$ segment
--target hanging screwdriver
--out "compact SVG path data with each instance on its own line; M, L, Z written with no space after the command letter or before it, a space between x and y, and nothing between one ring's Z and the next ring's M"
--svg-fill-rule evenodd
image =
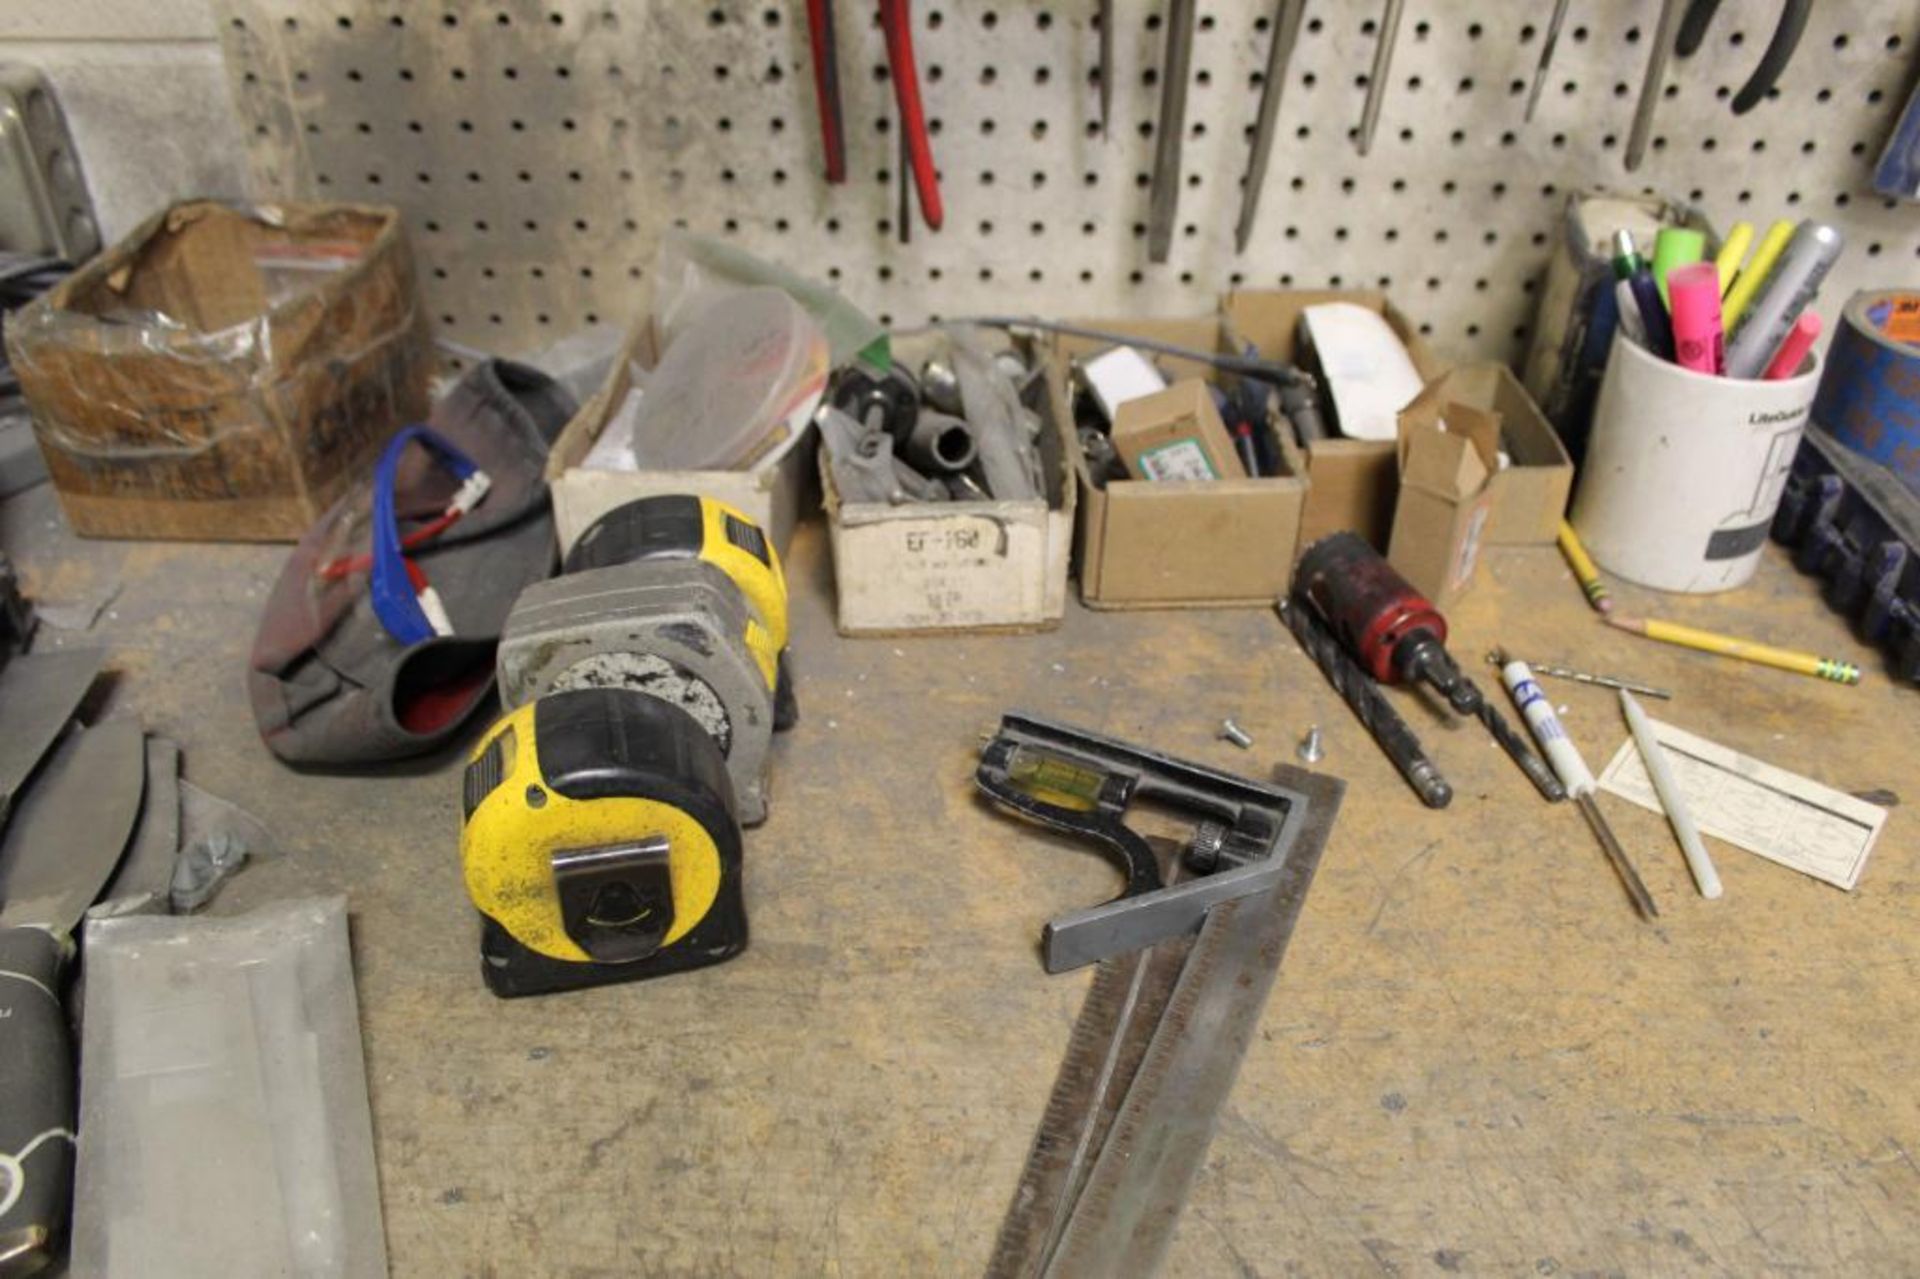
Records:
M1593 832L1641 917L1651 922L1659 914L1647 888L1595 803L1596 781L1526 664L1499 650L1502 679L1542 749Z
M1377 125L1382 102L1386 89L1405 0L1387 0L1369 80L1356 142L1359 154L1364 156L1368 154Z

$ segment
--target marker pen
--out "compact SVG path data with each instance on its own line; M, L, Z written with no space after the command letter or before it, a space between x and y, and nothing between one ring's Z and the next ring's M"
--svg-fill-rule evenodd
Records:
M1669 296L1676 362L1686 369L1717 376L1725 371L1725 352L1717 269L1713 264L1696 261L1673 268L1669 276Z
M1764 373L1764 380L1781 380L1795 376L1823 326L1818 313L1808 310L1800 314Z
M1743 220L1735 223L1729 230L1715 259L1723 299L1729 290L1754 239L1755 229L1751 223Z
M1824 278L1836 263L1845 244L1841 231L1829 225L1807 221L1800 224L1737 328L1727 350L1727 371L1731 377L1758 379L1799 316L1812 302Z
M1629 279L1615 280L1614 287L1619 330L1631 341L1644 349L1648 347L1647 335Z
M1674 344L1672 327L1649 268L1643 265L1627 281L1630 287L1646 333L1648 350L1659 358L1670 360L1674 359Z
M1692 228L1667 226L1659 230L1656 237L1652 265L1655 281L1664 302L1671 307L1671 294L1668 278L1671 272L1679 267L1701 261L1705 253L1705 237L1703 232Z
M1645 260L1637 253L1631 233L1621 228L1613 233L1613 248L1612 269L1617 280L1627 279L1646 265Z
M1781 219L1771 225L1755 250L1751 259L1725 294L1723 304L1723 323L1729 330L1737 328L1747 308L1764 283L1767 275L1785 249L1794 232L1794 224Z

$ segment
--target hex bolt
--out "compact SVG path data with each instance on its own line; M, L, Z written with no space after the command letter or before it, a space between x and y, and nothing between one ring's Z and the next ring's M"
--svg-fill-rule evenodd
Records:
M1219 738L1231 742L1242 749L1252 749L1254 741L1231 717L1222 720L1218 734Z

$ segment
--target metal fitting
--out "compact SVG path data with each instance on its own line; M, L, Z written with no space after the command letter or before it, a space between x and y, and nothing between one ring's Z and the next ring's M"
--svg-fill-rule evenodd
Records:
M1253 749L1254 739L1248 734L1229 717L1222 720L1217 737L1229 741L1243 749Z
M1310 765L1319 762L1324 756L1324 752L1321 729L1318 725L1311 725L1299 744L1297 750L1297 756L1302 762Z

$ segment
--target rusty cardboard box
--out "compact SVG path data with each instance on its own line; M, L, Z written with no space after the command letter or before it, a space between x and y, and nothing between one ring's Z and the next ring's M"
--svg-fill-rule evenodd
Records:
M1491 481L1492 507L1483 539L1493 545L1553 545L1569 501L1574 468L1563 443L1519 378L1505 364L1485 362L1459 366L1443 374L1437 384L1444 399L1492 414L1497 419L1500 447L1506 461Z
M1332 438L1307 443L1304 447L1308 491L1298 536L1302 549L1331 532L1352 529L1379 549L1387 546L1397 488L1395 443ZM1415 325L1381 291L1235 290L1225 301L1226 326L1237 350L1241 343L1252 343L1261 355L1292 363L1298 358L1297 333L1302 312L1309 306L1334 302L1349 302L1379 312L1402 341L1424 384L1439 376L1446 368L1418 333Z
M670 493L701 493L735 507L765 529L783 554L809 497L814 435L811 431L777 463L760 470L614 470L583 466L602 432L619 413L640 380L658 363L659 343L645 305L598 391L588 399L557 437L548 457L547 477L554 506L556 531L563 556L595 521L617 507L644 497Z
M1464 594L1474 581L1493 502L1492 481L1499 472L1499 421L1494 415L1448 399L1442 383L1428 386L1399 416L1397 450L1399 487L1387 559L1407 580L1443 610Z
M1270 606L1290 585L1307 485L1300 457L1283 432L1279 435L1285 474L1267 477L1239 477L1206 482L1117 480L1097 485L1075 435L1069 437L1079 504L1075 547L1082 602L1099 609L1242 606ZM1078 325L1213 352L1231 350L1219 316L1166 319L1126 318L1078 321ZM1071 363L1108 349L1110 342L1060 334L1050 343L1049 382L1059 420L1071 422ZM1202 362L1157 355L1152 357L1171 381L1197 377L1212 383L1216 371Z
M352 484L365 478L375 455L395 429L427 416L432 352L416 294L412 261L397 210L381 206L287 205L246 208L189 201L158 214L16 315L6 329L9 353L32 412L36 436L70 524L85 536L294 541Z
M947 631L1030 631L1054 628L1064 615L1075 500L1070 461L1071 428L1058 414L1044 379L1033 379L1023 398L1041 421L1039 448L1044 498L889 505L841 500L823 448L819 467L829 525L839 632L850 635L895 634ZM911 347L894 340L894 357L917 368ZM1028 347L1027 358L1042 358Z

